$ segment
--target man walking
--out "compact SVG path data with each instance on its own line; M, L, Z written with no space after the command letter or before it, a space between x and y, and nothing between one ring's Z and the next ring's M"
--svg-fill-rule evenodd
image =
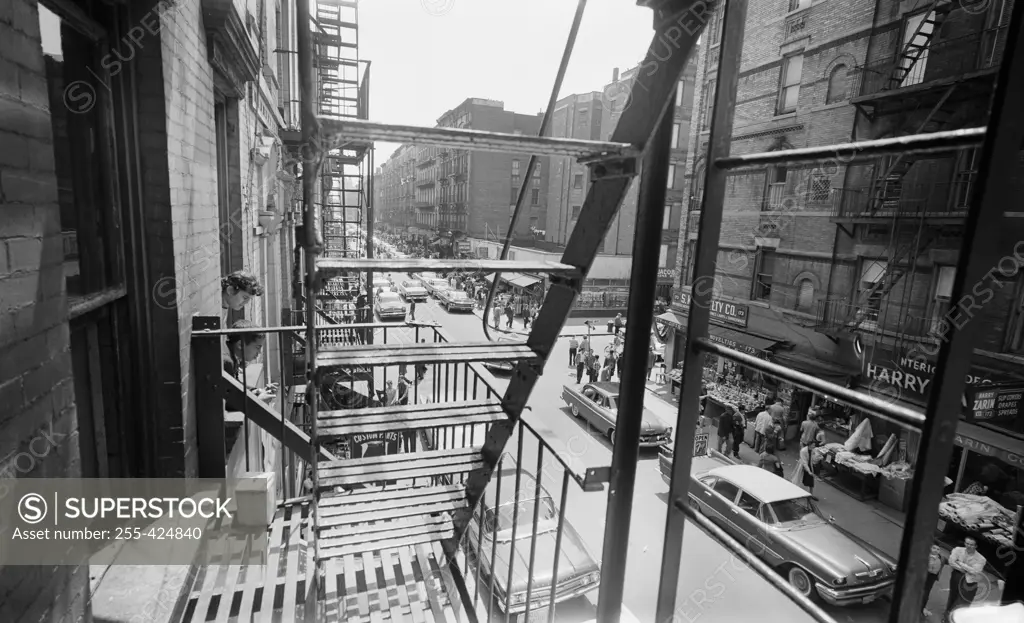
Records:
M501 310L499 306L495 305L492 309L492 319L495 330L499 328L501 314Z
M409 311L410 315L410 321L415 323L416 319L415 315L416 309L416 301L411 299Z
M927 608L929 598L932 588L937 581L945 564L941 548L937 545L933 545L930 552L922 606L922 612L925 617L930 617L931 613Z
M614 331L615 335L619 335L624 325L624 320L621 313L616 315L614 322Z
M971 605L977 595L979 582L983 579L983 572L987 561L977 550L977 543L973 537L965 537L963 547L954 548L950 555L948 563L952 571L949 586L949 595L946 607L945 620L949 621L949 613L955 608Z
M718 451L727 456L730 452L731 440L731 436L733 429L733 409L728 406L719 417L717 429L718 439Z
M582 351L577 354L575 361L576 365L576 383L580 385L586 365L587 354L586 351Z
M577 353L579 344L575 336L571 336L569 343L569 366L572 367L576 362Z
M764 451L771 429L772 417L765 406L757 415L755 421L755 452L760 453Z

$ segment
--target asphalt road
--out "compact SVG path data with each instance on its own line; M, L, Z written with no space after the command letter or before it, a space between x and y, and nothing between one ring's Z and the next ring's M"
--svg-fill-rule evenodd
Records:
M690 523L684 537L681 571L674 623L752 621L760 623L811 621L810 617L740 561ZM638 467L629 535L629 543L624 604L642 623L654 622L666 515L668 486L660 476L656 452L643 451ZM568 338L563 338L531 396L525 420L537 429L574 469L611 465L611 449L607 441L572 417L561 398L562 385L575 382L575 371L568 368ZM608 492L584 492L570 480L566 516L592 553L601 559ZM449 314L432 302L417 305L417 320L437 322L454 341L484 341L479 318L469 314ZM557 620L575 623L593 619L598 595L597 591L559 606ZM864 607L830 610L838 621L862 623L886 620L888 604L883 602ZM560 499L563 467L546 452L542 483L556 503ZM675 409L649 394L645 405L669 424L674 426ZM536 470L538 442L533 435L525 435L522 462L531 471ZM605 334L594 333L594 346L601 349L610 338ZM505 450L515 456L519 437L512 437ZM492 376L495 389L504 391L508 380ZM430 376L420 386L421 395L433 385ZM389 341L408 332L395 332ZM475 435L476 443L482 443L480 434Z

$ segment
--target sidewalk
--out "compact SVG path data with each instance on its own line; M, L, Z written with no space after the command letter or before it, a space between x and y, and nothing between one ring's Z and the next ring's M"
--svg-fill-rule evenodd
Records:
M815 483L814 491L820 509L825 515L837 518L837 523L847 531L884 552L894 560L898 560L903 530L904 514L875 500L860 501L837 489L825 481L819 480ZM678 408L677 403L670 394L668 385L660 385L648 382L647 386L650 399L645 400L645 406L659 415L670 414L673 422ZM949 567L945 566L932 591L926 608L933 614L926 621L939 622L949 595ZM1001 593L996 576L986 573L990 586L980 585L975 603L998 603ZM799 444L792 442L787 444L787 449L778 453L788 479L798 461ZM743 442L740 447L740 460L748 464L757 464L758 456L750 446ZM717 447L717 429L709 423L703 430L709 434L709 447Z
M579 337L587 335L587 328L583 323L588 320L594 322L596 328L590 332L591 340L602 337L613 338L615 334L607 333L605 327L608 319L603 319L603 324L601 323L602 319L572 318L561 329L560 336L564 338L574 335ZM523 337L528 336L533 326L524 330L522 318L518 317L514 318L512 329L506 328L507 318L502 314L499 324L498 332ZM483 310L474 308L473 313L477 318L482 318ZM493 330L494 324L489 317L488 324Z

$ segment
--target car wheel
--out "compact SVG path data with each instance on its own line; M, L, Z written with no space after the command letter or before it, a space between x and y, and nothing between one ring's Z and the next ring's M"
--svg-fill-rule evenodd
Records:
M571 411L573 415L573 416L578 418L580 417L579 410L577 405L573 404L572 406L571 404Z
M787 574L788 581L793 588L802 595L806 597L813 598L814 589L814 585L812 580L806 571L799 567L794 566L790 568Z

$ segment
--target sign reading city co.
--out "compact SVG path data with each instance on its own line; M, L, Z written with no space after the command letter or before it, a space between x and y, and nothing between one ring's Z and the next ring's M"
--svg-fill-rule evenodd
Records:
M710 314L712 318L725 322L743 327L747 327L749 307L745 305L724 301L720 299L712 299ZM680 292L678 296L678 303L688 312L691 302L691 298L689 292Z
M1024 405L1024 384L1007 384L1003 385L993 385L967 389L968 418L975 421L998 422L1006 423L1015 421L1019 416Z

